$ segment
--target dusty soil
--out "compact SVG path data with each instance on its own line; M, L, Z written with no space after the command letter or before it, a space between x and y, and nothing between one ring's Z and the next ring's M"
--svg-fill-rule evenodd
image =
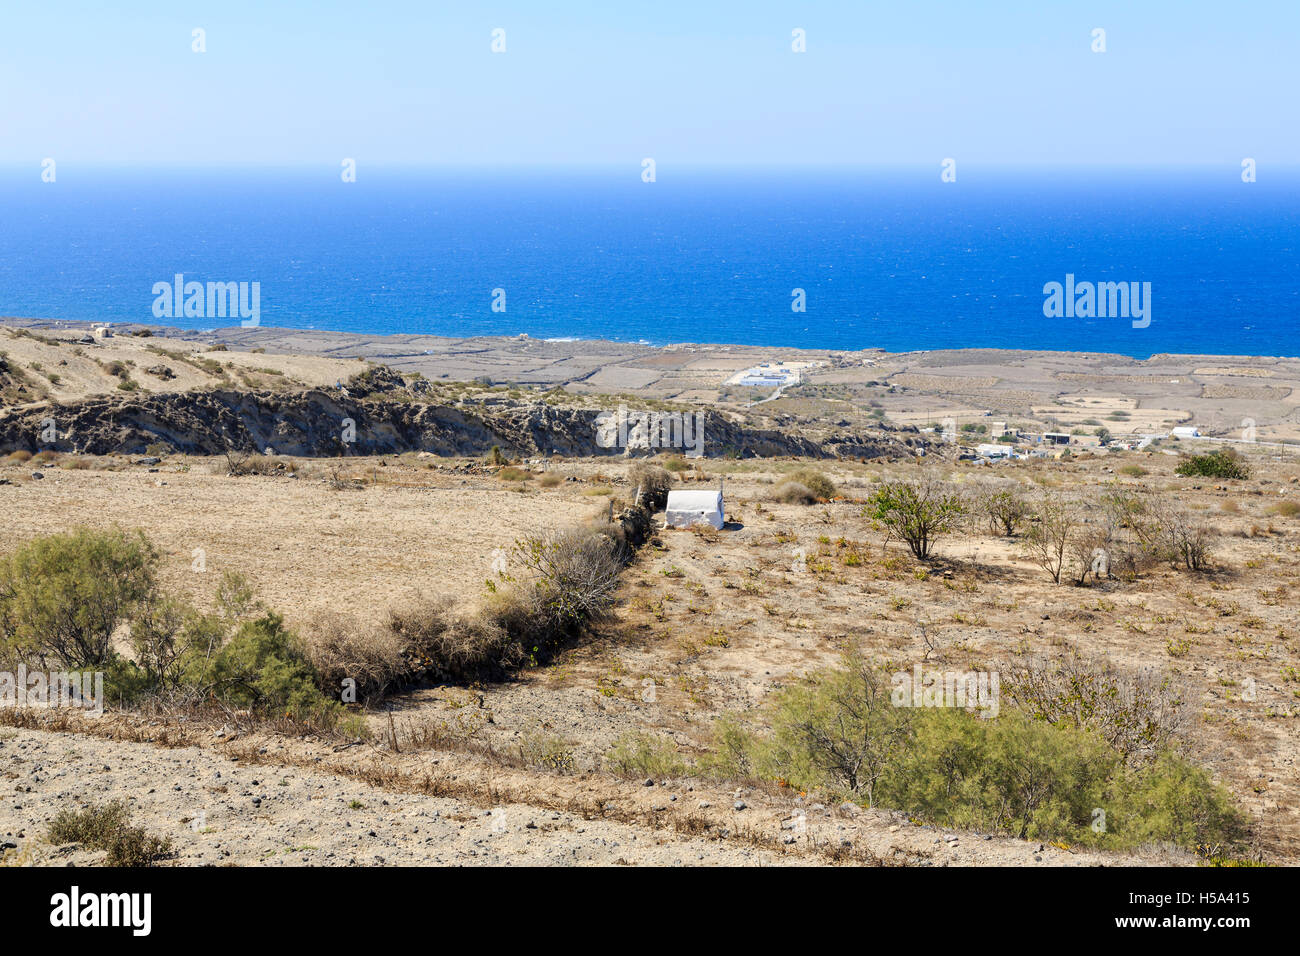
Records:
M609 508L604 497L536 489L522 491L491 476L431 470L412 455L407 464L377 460L331 465L303 461L296 475L227 477L225 459L171 459L155 469L118 460L119 470L83 470L44 465L1 465L0 505L7 548L15 542L71 526L144 528L163 554L162 583L201 604L208 602L224 569L236 570L257 582L261 599L297 621L324 609L377 613L380 608L430 594L472 595L482 592L498 550L509 550L519 536L555 530ZM332 473L337 466L345 482L357 478L356 490L335 490Z
M992 478L1079 495L1113 484L1163 493L1205 517L1218 533L1212 570L1198 575L1157 567L1134 580L1055 585L1029 558L1020 538L1000 538L975 521L941 541L936 562L923 566L869 525L861 506L877 480L922 474L914 461L812 462L840 487L839 499L814 507L774 503L769 495L783 474L810 463L780 458L696 461L678 479L709 488L724 480L729 522L723 532L661 531L624 572L613 619L592 639L502 685L414 688L369 718L375 736L365 744L165 724L120 714L97 722L0 726L0 773L16 800L0 806L0 838L44 862L93 862L93 855L44 845L44 825L60 807L119 795L131 799L139 821L176 839L180 862L426 862L765 863L886 861L918 864L1190 862L1187 856L1082 854L1005 839L925 830L890 814L825 807L778 787L736 792L689 780L643 782L614 776L605 757L620 737L635 730L670 739L686 760L708 749L714 720L729 712L761 726L764 703L787 682L834 662L849 641L897 668L984 669L1028 655L1082 654L1185 678L1193 688L1195 717L1184 744L1228 788L1253 821L1252 852L1270 862L1300 862L1300 517L1283 507L1300 499L1300 458L1266 446L1243 446L1254 473L1246 482L1178 477L1178 453L1212 446L1187 441L1141 451L984 466L929 456L923 469L963 487ZM142 390L207 388L220 379L258 389L330 385L376 358L449 382L479 375L566 387L577 401L610 402L610 384L646 401L687 396L735 411L764 394L724 384L739 370L769 359L821 362L800 386L759 407L790 432L880 420L921 425L950 415L1085 427L1103 421L1116 434L1191 421L1229 436L1249 417L1263 440L1300 436L1296 360L1161 356L1148 360L1038 353L819 353L691 345L659 350L624 344L347 336L260 329L73 342L84 330L44 323L33 338L0 328L0 346L30 391L5 403L72 399L117 388L116 360ZM225 460L169 454L153 467L134 458L62 455L0 459L0 552L26 539L80 525L142 528L160 549L162 586L205 604L224 569L245 573L264 602L301 630L323 611L374 619L418 595L448 594L471 606L487 592L486 580L515 572L508 551L519 536L565 527L630 496L621 458L524 461L531 478L507 480L482 462L410 454L338 461L285 459L278 473L228 478ZM570 764L561 773L534 759L537 740ZM143 371L160 360L175 368L174 379ZM208 833L189 824L202 811ZM220 338L230 351L205 351Z
M677 780L631 783L598 774L541 775L442 752L403 753L261 734L244 736L225 728L214 732L139 719L61 720L77 732L0 727L1 781L13 783L13 798L0 807L0 844L13 844L10 860L41 865L92 865L105 854L79 845L55 846L43 837L54 814L63 809L122 800L130 807L132 824L172 841L175 854L161 865L828 865L974 865L1079 866L1187 863L1185 854L1095 854L993 835L919 827L899 815L748 789L728 790Z
M1169 454L1127 454L989 466L930 464L958 486L995 476L1064 489L1092 488L1108 481L1164 490L1207 515L1220 532L1215 572L1195 575L1159 568L1131 583L1111 581L1086 587L1053 584L1016 543L975 525L941 542L938 562L925 569L869 527L856 503L879 477L913 474L916 465L840 463L824 467L846 499L813 507L768 502L771 486L798 461L711 462L688 476L708 485L725 480L729 525L721 533L661 532L625 571L614 622L598 638L506 684L418 689L390 701L392 716L372 717L377 741L393 730L403 751L432 727L456 746L435 756L462 775L489 750L508 757L519 806L554 812L583 787L638 790L608 773L603 757L622 734L638 730L669 737L688 759L708 746L712 721L728 711L758 720L762 703L788 680L833 662L847 639L900 667L983 668L1025 654L1079 652L1186 676L1199 694L1188 750L1227 786L1254 820L1256 850L1272 861L1300 860L1300 769L1297 585L1300 581L1300 518L1274 514L1275 505L1299 495L1296 464L1259 453L1249 482L1216 482L1175 476ZM455 471L459 463L406 457L358 464L372 478L363 491L334 491L301 462L301 478L213 475L204 460L167 460L157 472L105 459L102 470L60 470L57 460L39 466L48 477L34 481L32 463L0 465L0 523L9 542L82 524L142 527L166 554L163 582L203 599L217 569L232 565L250 576L263 600L299 624L323 608L376 617L409 594L443 591L471 601L484 591L495 549L507 549L514 536L609 508L606 495L627 494L619 462L571 460L556 468L571 480L521 493L491 476ZM312 814L285 796L274 838L250 828L224 848L241 860L259 858L276 846L321 846L312 862L353 858L356 833L308 838ZM101 795L65 773L57 790L38 789L5 830L33 834L62 801ZM191 777L169 753L136 748L127 781L146 779L155 797ZM894 819L869 828L876 855L934 850L934 832L909 845L889 831ZM528 765L529 742L541 738L571 755L576 776ZM624 833L618 854L605 855L560 817L556 845L612 863L632 841ZM429 819L432 860L458 846L500 860ZM51 776L63 769L33 730L14 738L44 755ZM789 819L792 793L746 795L752 807L760 797ZM146 819L180 819L180 803L161 809L140 797ZM192 548L207 548L207 575L191 571ZM939 862L980 863L984 857L950 855L943 840ZM481 791L500 786L505 771L494 765ZM407 852L385 844L375 852L397 862ZM1134 478L1118 472L1123 464L1139 464L1148 473ZM299 797L320 783L304 779L289 786ZM643 862L677 862L679 856L649 854ZM1255 700L1242 699L1246 680L1255 681ZM1036 855L1014 840L1021 862Z

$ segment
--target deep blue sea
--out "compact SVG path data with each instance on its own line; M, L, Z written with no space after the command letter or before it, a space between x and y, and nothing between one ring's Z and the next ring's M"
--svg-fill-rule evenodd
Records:
M215 170L86 169L62 162L55 183L41 183L39 168L0 169L0 316L153 322L153 285L182 272L188 281L259 281L262 325L367 332L591 338L901 350L979 347L1105 351L1143 357L1159 352L1300 355L1300 170L1260 170L1258 183L1242 183L1237 167L1195 171L983 170L961 166L956 183L941 183L938 170L747 171L659 169L658 182L642 183L639 170L443 171L359 168L357 183L342 183L337 167ZM1138 330L1125 318L1044 318L1044 285L1069 274L1081 281L1151 282L1151 324ZM166 324L202 328L239 323L205 318L164 320ZM806 312L791 311L795 288L806 290ZM505 312L493 311L493 289L505 289Z

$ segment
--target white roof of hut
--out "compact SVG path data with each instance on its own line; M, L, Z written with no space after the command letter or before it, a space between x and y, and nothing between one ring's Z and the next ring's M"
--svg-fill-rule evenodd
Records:
M695 524L706 523L717 529L723 528L725 516L722 490L671 490L668 494L665 519L667 527L688 527Z

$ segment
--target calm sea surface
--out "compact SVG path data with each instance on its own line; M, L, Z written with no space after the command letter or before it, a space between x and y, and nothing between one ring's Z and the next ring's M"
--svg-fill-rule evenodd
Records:
M940 183L938 171L674 171L661 163L657 183L643 183L638 165L629 171L441 172L360 168L357 183L342 183L337 168L165 171L78 167L61 162L55 183L41 183L38 169L0 169L0 315L152 323L153 286L182 272L187 280L260 282L261 325L380 333L507 334L670 343L682 341L897 350L984 347L1106 351L1142 357L1159 352L1300 355L1300 170L1260 173L1260 182L1243 184L1236 169L1158 174L1148 171L1020 173L960 168L958 183ZM1044 285L1070 274L1083 281L1150 282L1152 323L1138 330L1125 318L1044 318ZM162 321L197 329L238 323L205 317ZM805 290L806 312L791 310L794 289ZM495 289L504 290L505 311L493 311Z

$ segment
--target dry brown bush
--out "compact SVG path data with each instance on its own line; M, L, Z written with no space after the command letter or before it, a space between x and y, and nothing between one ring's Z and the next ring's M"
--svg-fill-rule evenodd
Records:
M816 504L818 500L817 496L806 486L794 481L785 481L774 489L768 496L769 500L780 503L809 505Z
M444 680L463 681L499 676L523 660L519 646L490 611L469 617L458 613L451 598L435 598L410 603L389 612L388 629L400 638L408 666L414 674L428 674Z
M359 618L335 612L321 612L310 621L303 635L305 655L319 674L323 691L334 697L340 693L346 680L354 680L358 703L381 699L388 690L402 681L408 671L402 636L389 627L367 622Z
M662 510L666 505L668 493L674 483L674 478L671 472L657 465L644 462L636 462L628 469L628 480L630 485L640 493L643 506L652 511Z
M1211 550L1219 535L1204 519L1199 519L1169 499L1153 496L1147 500L1143 520L1139 523L1137 532L1146 548L1159 559L1168 561L1175 568L1181 566L1190 571L1207 570L1211 562Z
M1126 762L1143 762L1179 745L1192 717L1190 688L1180 679L1149 669L1126 672L1107 660L1071 654L1062 659L1035 657L1001 666L1001 689L1015 706L1048 723L1068 725L1098 733Z

